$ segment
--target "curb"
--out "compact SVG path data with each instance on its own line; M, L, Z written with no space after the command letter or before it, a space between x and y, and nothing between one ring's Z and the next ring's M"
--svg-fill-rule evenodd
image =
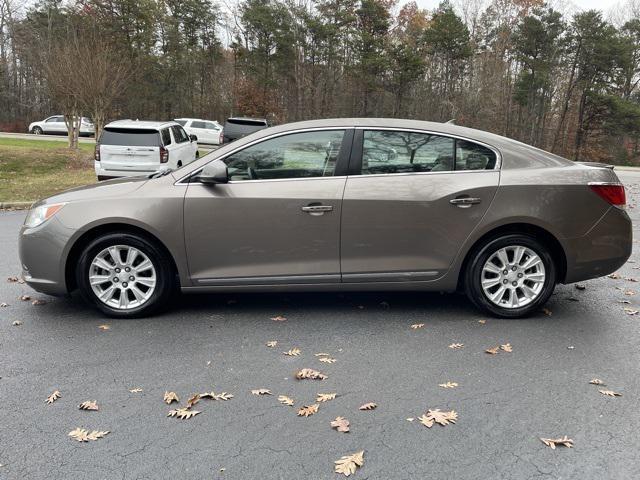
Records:
M27 202L21 201L23 202L0 202L0 209L28 209L35 202Z

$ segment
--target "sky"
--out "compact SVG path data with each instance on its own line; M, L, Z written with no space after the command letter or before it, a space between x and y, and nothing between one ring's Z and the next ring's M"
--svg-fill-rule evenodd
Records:
M601 9L605 14L613 7L619 3L619 0L573 0L573 4L575 5L577 10ZM428 9L432 9L438 6L441 0L415 0L419 7Z

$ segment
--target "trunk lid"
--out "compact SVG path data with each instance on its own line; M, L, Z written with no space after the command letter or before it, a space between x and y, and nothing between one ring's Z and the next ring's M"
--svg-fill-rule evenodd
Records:
M160 150L161 144L160 135L158 130L130 128L109 128L104 131L100 140L100 160L103 170L126 170L134 172L152 172L158 170L160 166Z

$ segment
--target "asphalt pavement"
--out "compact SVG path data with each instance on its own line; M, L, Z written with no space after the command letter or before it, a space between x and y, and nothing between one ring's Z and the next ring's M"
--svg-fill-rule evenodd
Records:
M408 293L231 294L183 296L169 312L149 319L108 320L74 298L55 298L37 294L25 285L4 280L20 273L16 237L25 212L0 213L0 301L9 305L0 309L0 479L337 479L332 463L344 455L364 450L364 463L352 479L636 479L640 477L640 387L640 315L628 315L623 308L640 309L640 262L636 251L617 279L605 278L585 282L585 290L560 285L546 307L548 311L523 320L500 320L479 314L463 296ZM202 412L186 421L166 416L171 407L162 402L165 391L176 391L183 405L192 394L212 391L234 394L229 401L202 399L192 409ZM426 428L417 419L429 408L458 412L456 424ZM620 172L629 189L630 212L637 226L640 173ZM104 438L80 444L67 434L78 427L109 432ZM308 418L295 415L300 406L314 404L317 393L338 393ZM324 380L295 380L296 370L314 368L329 376ZM566 435L574 441L574 448L544 446L539 437L558 438ZM339 433L329 425L338 415L350 420L350 433ZM485 349L509 343L514 351L489 355ZM79 403L96 399L99 411L80 411ZM295 407L279 404L278 395L287 395L295 401ZM335 363L321 363L315 353L328 353ZM53 404L44 401L56 389L62 394ZM273 395L252 395L253 389L269 389ZM297 346L300 356L287 356L281 353ZM358 408L369 401L378 407L368 412ZM609 398L598 390L612 390L623 395ZM593 378L603 379L606 387L589 384ZM439 387L446 382L457 382L457 388ZM465 344L461 349L448 348L453 343Z

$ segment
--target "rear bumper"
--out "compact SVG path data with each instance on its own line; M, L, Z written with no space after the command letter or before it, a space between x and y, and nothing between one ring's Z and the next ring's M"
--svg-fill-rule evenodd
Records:
M166 169L169 168L165 166L155 169L133 170L124 170L106 169L102 167L101 162L94 162L94 169L98 180L103 180L127 177L146 176Z
M632 234L632 223L626 211L612 206L591 229L586 235L576 238L563 240L567 261L567 269L565 278L563 283L572 283L599 277L612 273L625 264L631 254L633 241Z

